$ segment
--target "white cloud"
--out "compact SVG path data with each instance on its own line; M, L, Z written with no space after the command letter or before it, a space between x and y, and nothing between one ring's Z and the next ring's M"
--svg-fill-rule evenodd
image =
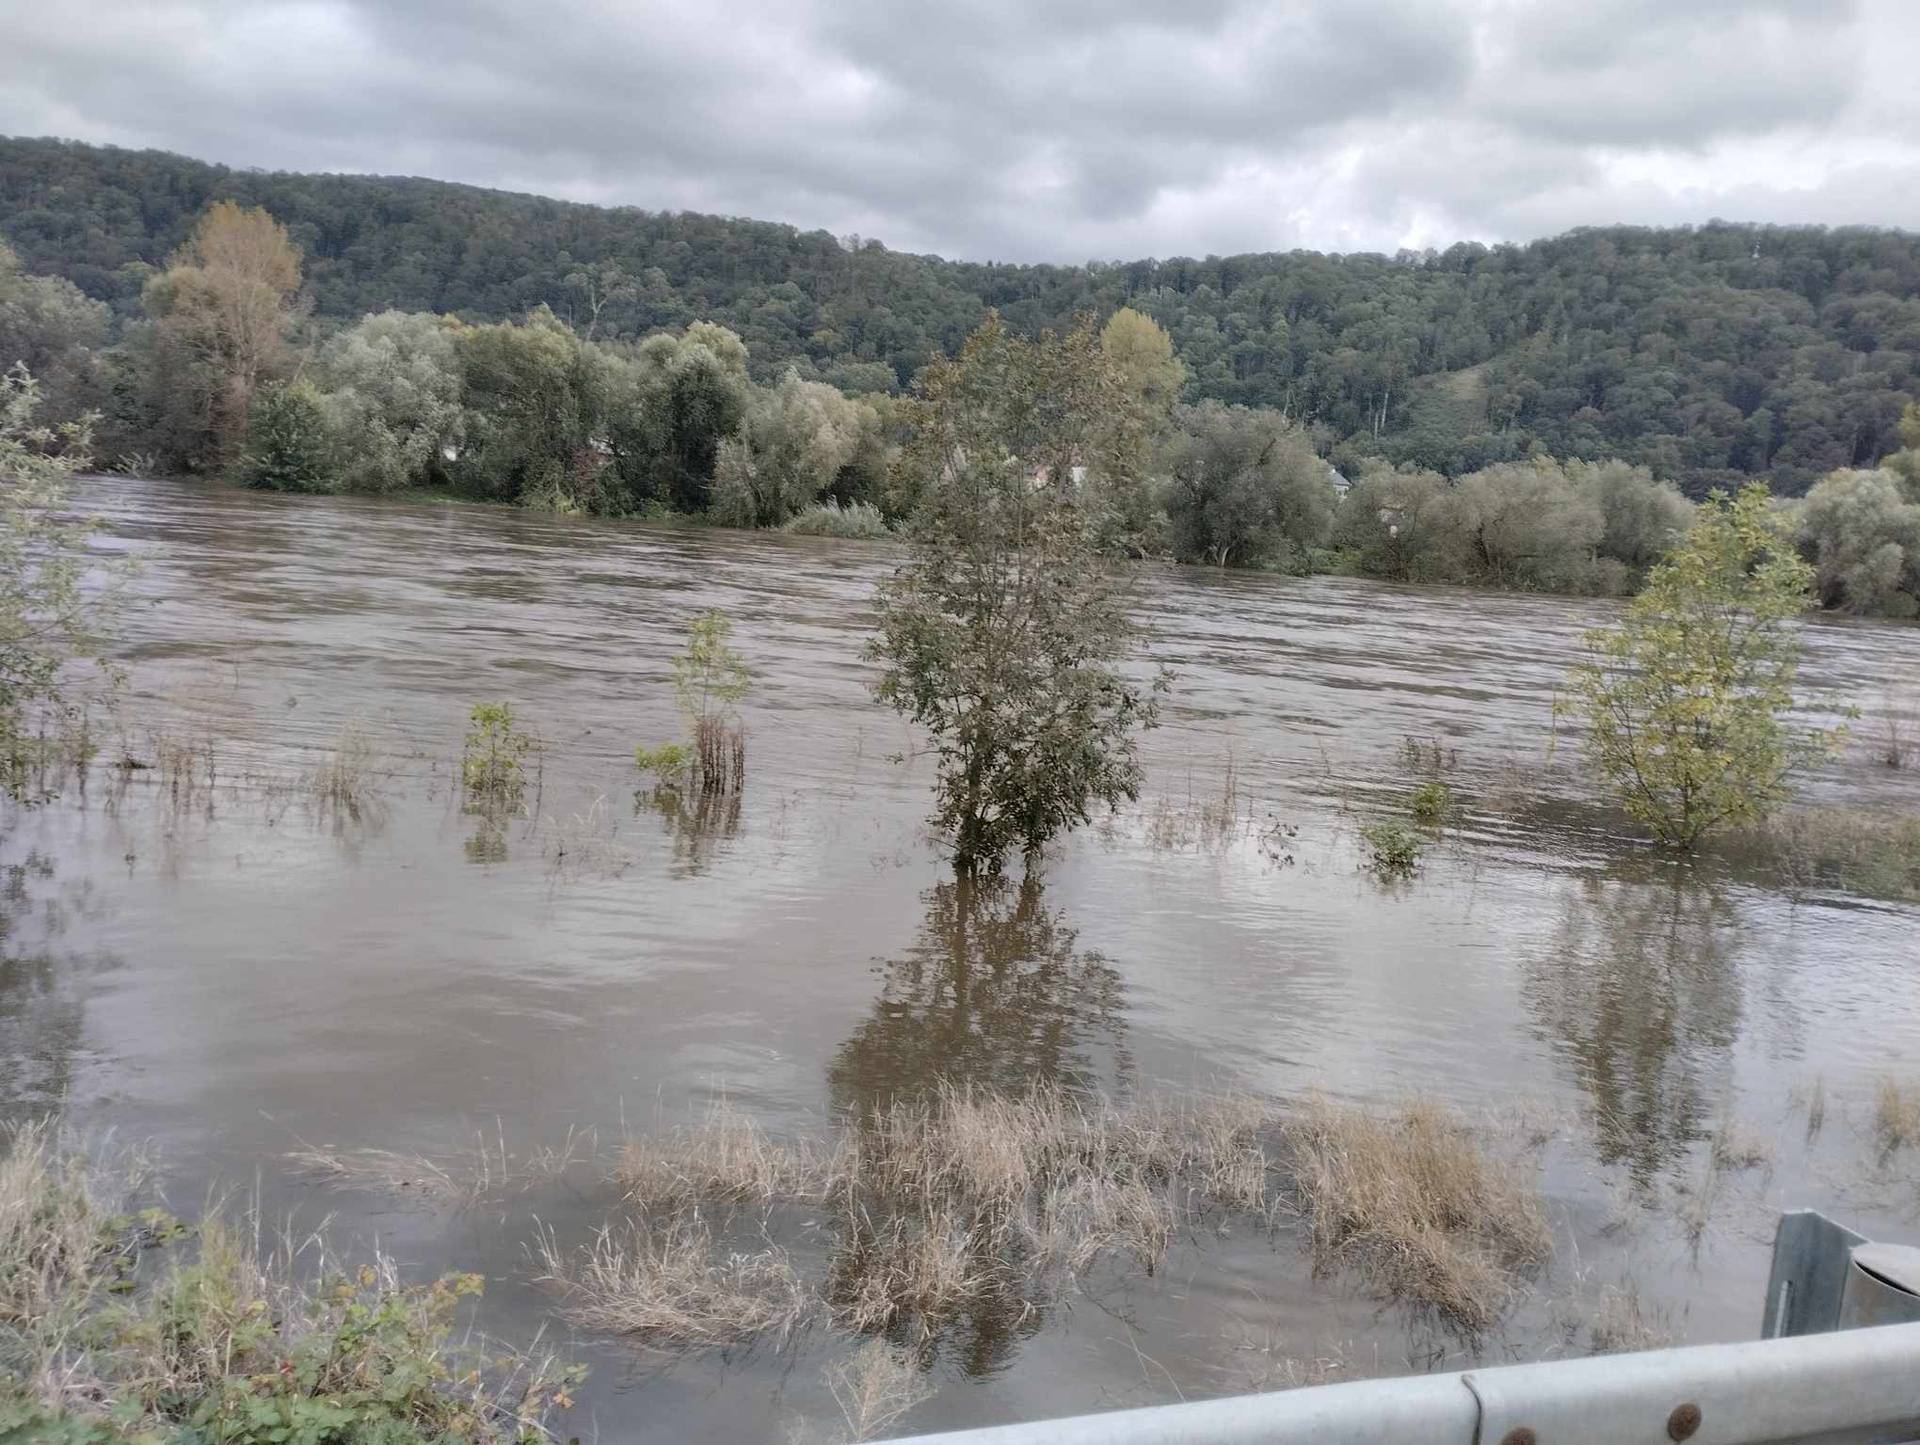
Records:
M894 246L981 258L1071 260L1285 248L1383 249L1473 239L1518 239L1581 224L1768 219L1920 225L1920 110L1906 69L1920 49L1920 7L1907 0L1436 0L957 0L931 8L881 0L573 0L536 7L486 0L3 0L12 11L0 63L0 131L160 147L237 165L425 174L602 202L749 215L877 236Z

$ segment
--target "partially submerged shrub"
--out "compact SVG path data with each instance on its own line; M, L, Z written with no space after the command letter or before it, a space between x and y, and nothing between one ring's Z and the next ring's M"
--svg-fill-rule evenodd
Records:
M676 786L690 776L694 768L696 755L685 743L671 742L652 747L637 746L635 752L635 764L642 772L651 772L661 786Z
M893 536L892 531L880 510L870 503L855 501L844 505L831 498L807 507L786 522L780 530L791 534L859 540L874 540Z
M512 808L520 803L526 787L526 760L534 747L533 735L517 727L511 703L478 703L472 709L462 754L461 779L470 809L489 810Z
M1629 604L1616 626L1587 633L1588 659L1570 674L1571 697L1555 705L1557 713L1578 715L1586 725L1588 753L1627 811L1666 847L1689 852L1713 830L1758 823L1788 798L1793 771L1837 748L1845 733L1801 728L1789 722L1801 648L1792 620L1813 604L1808 592L1814 570L1798 556L1763 482L1753 482L1732 498L1716 492L1698 512L1683 540L1651 572L1645 589Z
M1518 1293L1522 1279L1545 1260L1552 1244L1537 1183L1516 1161L1497 1159L1485 1149L1461 1118L1433 1102L1415 1099L1388 1114L1314 1099L1285 1124L1296 1206L1309 1222L1316 1269L1350 1264L1386 1293L1432 1310L1458 1328L1477 1333L1495 1324Z
M1366 851L1366 867L1381 878L1406 877L1416 870L1420 860L1422 845L1419 835L1399 822L1385 821L1363 826L1359 833Z
M1436 824L1442 821L1452 809L1452 790L1447 784L1436 779L1430 779L1414 789L1409 797L1409 812L1417 822L1428 825Z
M744 783L745 733L734 707L750 688L751 677L741 656L729 646L732 622L717 609L699 616L689 627L687 648L672 660L675 699L693 734L692 745L676 743L636 748L636 764L644 771L653 771L664 786L691 776L705 793L736 793Z

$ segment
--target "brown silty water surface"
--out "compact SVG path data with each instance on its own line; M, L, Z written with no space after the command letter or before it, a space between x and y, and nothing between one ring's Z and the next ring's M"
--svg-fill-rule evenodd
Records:
M517 1158L591 1134L602 1147L695 1118L718 1096L783 1135L826 1132L837 1117L945 1078L1018 1089L1040 1080L1126 1098L1210 1088L1385 1102L1413 1090L1547 1121L1538 1159L1554 1226L1556 1256L1502 1331L1468 1343L1336 1274L1315 1279L1292 1222L1214 1221L1185 1230L1157 1273L1115 1268L944 1337L924 1358L934 1393L899 1428L931 1429L1235 1392L1337 1359L1336 1377L1567 1352L1581 1303L1630 1278L1679 1340L1754 1336L1773 1218L1782 1207L1824 1206L1876 1238L1919 1241L1920 1164L1876 1158L1867 1132L1875 1076L1920 1067L1920 909L1803 890L1724 862L1683 869L1653 856L1580 780L1576 747L1552 738L1551 697L1603 603L1177 570L1142 575L1140 604L1175 675L1141 805L1079 832L1025 885L958 891L924 828L931 766L908 729L867 697L870 590L898 559L889 547L552 519L502 509L267 497L109 478L88 484L114 545L144 559L125 626L126 750L212 749L213 784L95 771L85 791L9 822L0 1002L0 1086L14 1115L60 1106L78 1123L155 1143L176 1207L227 1185L429 1271L484 1270L483 1327L520 1342L542 1327L594 1367L568 1432L608 1440L773 1439L840 1428L821 1372L850 1342L824 1325L786 1345L668 1355L565 1329L528 1251L541 1227L568 1248L620 1209L597 1162L467 1209L393 1190L329 1188L287 1158L306 1143L460 1156L482 1135ZM708 805L656 800L633 770L633 746L677 735L668 664L696 613L723 607L754 673L744 794ZM1863 705L1863 740L1888 695L1920 696L1920 629L1823 621L1809 624L1808 689ZM468 708L506 698L545 742L526 809L497 830L463 812L454 775ZM1410 882L1384 887L1361 869L1357 827L1405 806L1405 737L1437 740L1461 809ZM350 721L381 751L382 803L356 818L318 812L289 781L325 759ZM1888 770L1864 741L1806 785L1811 801L1920 805L1916 770ZM1729 1120L1771 1142L1771 1164L1708 1174L1708 1138ZM1236 774L1231 824L1203 815ZM1709 1223L1694 1240L1684 1218L1710 1187ZM1806 1127L1816 1079L1827 1099L1825 1128Z

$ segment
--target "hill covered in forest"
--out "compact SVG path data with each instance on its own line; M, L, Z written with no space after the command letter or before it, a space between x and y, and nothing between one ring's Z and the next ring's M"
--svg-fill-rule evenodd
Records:
M739 332L764 379L791 368L851 391L898 390L934 355L953 350L990 307L1023 331L1129 305L1164 325L1188 369L1188 395L1276 408L1310 425L1337 462L1352 466L1371 453L1456 474L1532 453L1639 461L1695 494L1755 474L1794 494L1831 469L1868 465L1897 448L1900 410L1920 389L1920 236L1888 230L1712 224L1696 228L1601 227L1519 245L1458 244L1437 252L1335 255L1303 251L1062 266L950 261L762 221L591 206L422 179L239 171L161 152L0 137L0 235L33 271L61 275L126 318L139 314L143 286L213 200L263 206L286 225L304 252L314 316L346 323L388 307L490 321L544 304L600 336L638 335L709 319Z

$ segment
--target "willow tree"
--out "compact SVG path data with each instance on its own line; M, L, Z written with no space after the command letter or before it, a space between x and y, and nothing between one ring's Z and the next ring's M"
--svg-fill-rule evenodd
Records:
M1128 391L1089 325L1027 341L1011 335L996 316L972 334L957 357L928 367L912 407L912 438L901 459L920 500L909 526L914 556L880 590L880 626L870 652L883 665L875 695L930 731L937 762L935 825L949 841L957 871L994 872L1015 848L1033 854L1055 835L1088 820L1095 805L1137 797L1141 775L1135 747L1136 730L1154 724L1157 683L1144 687L1121 671L1139 641L1109 546L1115 498L1144 467L1144 431Z
M1839 733L1796 727L1789 722L1800 650L1794 619L1809 606L1813 570L1798 554L1762 483L1755 482L1734 497L1713 493L1670 556L1655 566L1618 626L1588 633L1589 660L1574 671L1568 709L1585 717L1591 756L1630 814L1670 848L1689 852L1711 830L1758 821L1787 797L1792 772L1836 745Z

